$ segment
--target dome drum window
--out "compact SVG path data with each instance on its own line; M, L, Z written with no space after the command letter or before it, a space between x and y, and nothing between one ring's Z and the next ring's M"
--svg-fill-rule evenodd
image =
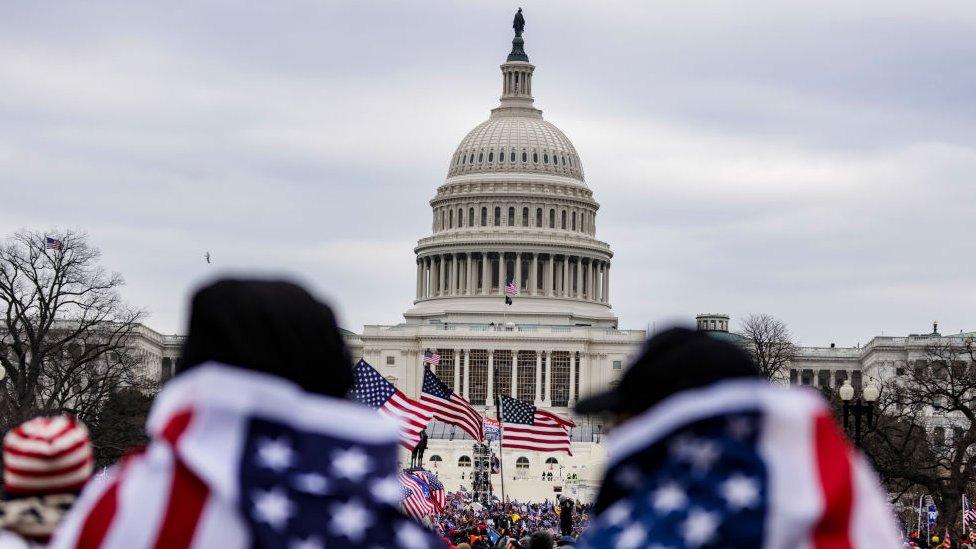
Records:
M488 157L488 162L490 163L494 161L494 152L492 151L490 151Z

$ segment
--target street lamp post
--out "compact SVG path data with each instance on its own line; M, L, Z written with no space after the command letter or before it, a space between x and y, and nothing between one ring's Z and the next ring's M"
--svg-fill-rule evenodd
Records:
M862 415L869 430L875 427L874 414L874 404L877 400L880 392L877 386L871 381L862 389L862 395L855 400L855 390L847 379L846 380L839 390L840 397L843 402L844 420L844 429L850 432L850 415L854 414L854 437L855 445L860 446L862 434Z

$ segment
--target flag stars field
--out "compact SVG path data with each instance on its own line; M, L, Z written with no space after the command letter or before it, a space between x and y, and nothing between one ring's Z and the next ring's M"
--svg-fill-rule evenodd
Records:
M257 491L253 498L254 510L254 517L257 521L268 524L275 530L279 531L283 530L288 520L294 515L295 509L294 503L290 500L282 489L277 486L267 491Z
M358 447L354 447L344 451L340 450L334 455L332 465L336 475L350 480L354 482L360 481L371 469L370 461L370 457Z
M286 438L271 439L263 438L258 443L258 452L257 459L259 464L276 472L280 472L289 468L293 462L293 451L290 445Z
M369 510L356 500L353 500L346 503L338 504L332 508L332 518L330 522L330 530L337 535L343 536L354 542L359 542L364 539L366 530L373 524L373 517Z

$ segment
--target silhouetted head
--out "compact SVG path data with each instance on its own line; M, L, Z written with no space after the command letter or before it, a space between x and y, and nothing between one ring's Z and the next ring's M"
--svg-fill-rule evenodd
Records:
M224 279L200 289L192 299L188 333L178 374L206 362L213 361L240 368L267 373L290 380L309 392L344 398L353 383L353 368L349 354L330 308L312 297L306 290L290 282Z

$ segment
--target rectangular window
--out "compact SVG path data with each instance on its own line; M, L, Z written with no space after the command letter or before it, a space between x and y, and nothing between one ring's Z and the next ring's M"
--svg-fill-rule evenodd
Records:
M493 352L493 359L494 375L493 379L494 385L493 391L496 396L500 395L511 396L512 370L512 352L508 350L498 350Z
M529 226L529 210L527 207L523 209L522 222L522 226L527 227Z
M485 405L487 396L487 350L479 349L470 350L470 356L469 363L470 367L469 380L470 385L469 390L469 400L472 405Z
M616 360L612 362L612 369L617 370L618 370L622 369L622 361L618 360Z
M454 390L454 349L438 349L436 353L440 355L440 363L436 366L434 374L450 388Z
M570 356L569 352L563 351L554 351L552 354L552 371L551 375L552 383L552 394L551 401L553 407L564 407L569 405L569 364Z
M527 402L533 402L535 398L536 382L536 353L533 351L519 351L518 356L517 385L516 390L518 399Z
M395 357L393 356L387 356L386 359L386 365L391 366L395 365Z

